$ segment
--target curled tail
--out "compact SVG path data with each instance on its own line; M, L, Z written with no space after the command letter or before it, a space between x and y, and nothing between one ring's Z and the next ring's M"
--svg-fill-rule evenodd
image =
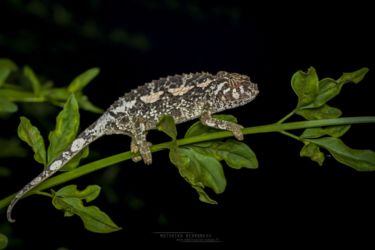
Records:
M104 125L96 122L84 131L73 141L68 149L61 153L61 155L57 158L42 172L30 182L26 185L16 194L14 198L11 202L7 209L7 218L9 222L15 222L11 215L12 210L16 203L30 191L58 171L63 167L76 155L92 142L97 139L103 135L100 125Z

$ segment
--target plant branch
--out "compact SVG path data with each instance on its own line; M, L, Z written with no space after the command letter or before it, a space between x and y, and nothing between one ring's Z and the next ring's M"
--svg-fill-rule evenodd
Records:
M288 119L295 114L296 110L295 108L293 111L292 111L284 117L277 122L277 124L281 124L282 123Z
M41 195L52 198L54 196L52 194L45 192L41 191L37 191L36 193L35 191L35 194Z
M301 138L289 132L283 131L280 132L280 133L296 140L301 141L302 141Z
M307 121L303 121L284 123L279 122L274 124L264 125L245 128L242 131L245 135L250 134L277 132L281 132L289 130L303 129L308 128L354 124L375 123L375 116L364 116L362 117L345 117L333 119L327 119ZM45 181L25 196L39 193L41 191L66 182L117 163L130 159L131 155L130 151L118 154L90 163L84 165L71 171L60 174ZM213 140L221 139L233 136L231 132L225 131L220 131L218 132L177 140L177 144L181 146L196 143ZM170 142L167 142L158 144L151 147L151 151L154 152L160 151L169 148ZM13 198L15 194L13 194L1 200L0 201L0 209L6 207ZM286 119L290 116L287 114ZM281 121L285 120L284 117Z

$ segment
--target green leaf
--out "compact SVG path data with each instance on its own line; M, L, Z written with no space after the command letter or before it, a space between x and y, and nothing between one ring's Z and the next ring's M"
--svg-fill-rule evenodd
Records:
M176 140L177 135L177 131L175 123L173 117L169 115L165 115L163 116L162 116L156 126L158 130L163 132L169 136L172 140Z
M81 109L82 108L84 110L89 111L91 112L100 114L104 112L104 110L98 107L97 107L89 101L88 97L84 95L79 95L77 98L78 103Z
M17 69L17 65L12 61L8 59L2 58L0 58L0 87L4 84L5 80L6 80L12 71L16 71Z
M33 90L33 91L36 96L40 96L41 90L41 84L38 78L34 72L30 67L26 66L25 66L23 70L23 72L24 74L31 83Z
M18 127L18 135L20 139L24 141L33 149L34 153L34 159L45 166L47 165L46 155L45 144L43 138L40 133L38 129L34 126L31 123L26 117L20 117L20 123Z
M325 157L323 153L320 150L319 146L313 143L306 143L302 149L301 148L300 155L302 157L308 157L312 160L316 162L321 166L322 166L325 159Z
M304 131L300 137L303 138L318 138L327 135L338 138L339 137L343 136L350 128L352 126L348 125L343 125L341 126L332 126L324 128L309 128Z
M87 146L70 160L70 161L66 163L60 171L70 171L78 167L80 162L83 158L86 158L89 154L89 147Z
M188 137L192 137L204 134L216 132L221 130L213 128L204 125L199 121L197 121L189 128L184 137L186 138ZM213 115L214 118L221 120L229 121L235 123L237 123L237 118L231 115L221 114L218 115Z
M97 233L109 233L117 231L122 229L116 225L111 219L108 215L95 206L91 206L85 207L81 199L77 198L61 198L56 195L53 199L53 203L56 208L60 210L64 210L64 214L67 218L75 214L80 217L84 224L84 227L89 231Z
M230 139L224 142L218 141L211 142L210 145L204 144L195 144L188 146L195 150L203 154L208 155L214 157L219 161L224 160L229 167L236 169L245 168L254 169L258 168L258 162L255 153L245 143Z
M49 164L65 150L71 143L76 137L79 126L79 118L80 120L78 104L74 96L72 94L65 104L63 109L57 117L56 122L56 127L54 131L50 132L49 137L50 144L48 148L48 162Z
M302 71L298 71L292 76L291 83L292 87L294 91L298 97L298 102L297 107L302 107L307 105L313 102L314 101L319 90L319 83L317 74L314 68L310 67L306 73Z
M312 104L308 106L310 108L319 107L323 105L336 96L340 93L343 85L350 82L356 83L356 84L360 82L364 77L368 71L368 68L362 68L362 69L349 73L343 73L343 74L339 79L335 80L331 78L325 78L319 81L319 92L314 101Z
M11 72L11 70L6 68L0 68L0 87L1 87Z
M331 78L325 78L319 81L319 92L314 101L311 105L308 106L308 108L313 108L320 107L330 100L334 97L338 95L341 90L341 87L338 87L337 81Z
M45 94L49 100L55 104L55 105L60 106L61 102L65 102L68 99L71 94L67 89L63 88L52 88L54 89L49 89L45 90ZM87 96L80 94L82 93L76 93L75 96L80 108L81 108L88 111L96 113L101 113L104 111L94 105L89 101Z
M221 143L216 147L216 151L227 164L229 167L236 169L245 168L254 169L258 168L258 162L255 154L247 144L234 140L230 139L223 143Z
M356 71L348 73L343 73L343 75L337 80L338 84L342 85L348 82L352 82L356 84L363 80L363 79L368 72L370 70L366 67L364 67Z
M99 196L101 189L101 187L97 185L91 185L87 186L84 190L80 191L78 190L76 185L69 185L59 189L56 193L55 191L55 196L57 196L60 198L78 198L82 200L83 198L86 202L90 202L94 200Z
M121 230L121 227L118 227L107 214L102 211L97 207L96 206L92 206L84 207L80 206L78 202L69 202L74 206L75 204L79 205L74 208L76 211L79 210L77 215L79 215L82 220L83 220L85 228L90 231L97 233L109 233Z
M325 104L330 100L339 94L343 85L349 82L359 83L364 77L368 71L368 68L363 68L354 72L349 73L345 73L337 80L330 78L325 78L319 81L316 72L314 68L310 67L307 73L301 71L297 71L292 78L292 87L294 91L298 97L298 101L297 110L316 108L319 108Z
M79 191L75 185L71 185L61 189L55 193L52 202L56 209L64 210L64 216L69 217L75 215L79 216L83 222L86 229L92 232L101 233L108 233L120 230L121 228L116 225L111 219L108 215L101 211L98 207L94 206L85 207L82 201L90 202L97 198L100 192L100 187L96 185L91 185L82 191Z
M375 171L375 152L370 150L363 150L353 149L345 145L340 139L331 137L323 137L325 138L313 139L309 139L310 142L312 142L329 151L335 159L341 163L353 168L359 171Z
M4 68L9 69L12 71L16 71L18 68L16 64L11 60L6 58L0 58L0 68Z
M68 99L71 94L64 88L54 88L52 89L48 89L47 88L45 96L46 95L48 99L56 101L64 101L64 102Z
M208 195L204 190L202 187L194 185L191 186L197 191L197 192L199 196L199 200L202 202L215 205L218 204L215 200L211 199Z
M17 105L12 102L7 100L7 99L0 97L0 113L13 113L17 111L18 109Z
M222 193L225 189L226 185L226 181L222 167L219 161L213 157L202 154L198 152L193 149L187 147L181 148L176 147L170 150L170 159L173 164L177 167L181 176L197 190L197 187L203 188L208 187L212 189L216 194ZM200 193L205 191L202 189Z
M342 114L341 110L337 108L330 106L326 104L318 108L304 109L297 110L296 113L301 116L308 120L315 120L324 119L337 118L341 116Z
M2 98L6 99L10 101L31 101L35 100L35 97L33 93L25 91L13 89L0 89L0 98Z
M7 236L1 233L0 234L0 249L4 249L6 248L8 244L8 240Z
M258 162L254 153L247 145L241 142L234 140L228 140L224 142L218 141L212 141L195 144L188 147L204 155L207 155L213 157L217 160L225 160L228 165L233 168L238 169L243 167L248 168L258 168ZM220 130L203 125L199 120L191 126L185 134L185 138L197 136L203 134L212 133ZM224 120L232 122L237 124L237 118L231 115L220 114L218 115L214 115L213 117L220 120Z
M89 82L99 74L100 70L99 68L93 68L86 71L79 75L75 78L73 80L69 85L68 87L68 91L72 93L78 92L82 90Z

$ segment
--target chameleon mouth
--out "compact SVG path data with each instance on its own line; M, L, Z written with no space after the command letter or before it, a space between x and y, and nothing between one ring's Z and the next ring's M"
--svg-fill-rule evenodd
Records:
M254 96L254 97L258 95L259 93L258 85L254 83L251 82L250 85L251 90L252 88L252 92Z

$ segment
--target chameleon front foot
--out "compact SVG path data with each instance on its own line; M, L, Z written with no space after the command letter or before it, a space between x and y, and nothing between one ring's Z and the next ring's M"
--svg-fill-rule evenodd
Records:
M218 129L225 130L232 132L234 136L237 140L243 140L244 138L242 131L241 131L244 127L238 124L228 121L216 119L217 118L212 117L210 112L204 112L200 118L200 121L206 126Z
M238 124L232 123L230 124L228 124L228 126L227 130L232 132L235 138L238 140L242 141L244 138L244 136L241 130L244 128L244 127Z
M144 142L143 145L138 146L135 141L134 138L131 142L131 150L132 158L133 162L138 162L142 160L143 158L144 163L148 165L150 165L152 162L152 156L150 148L153 145L149 142Z

